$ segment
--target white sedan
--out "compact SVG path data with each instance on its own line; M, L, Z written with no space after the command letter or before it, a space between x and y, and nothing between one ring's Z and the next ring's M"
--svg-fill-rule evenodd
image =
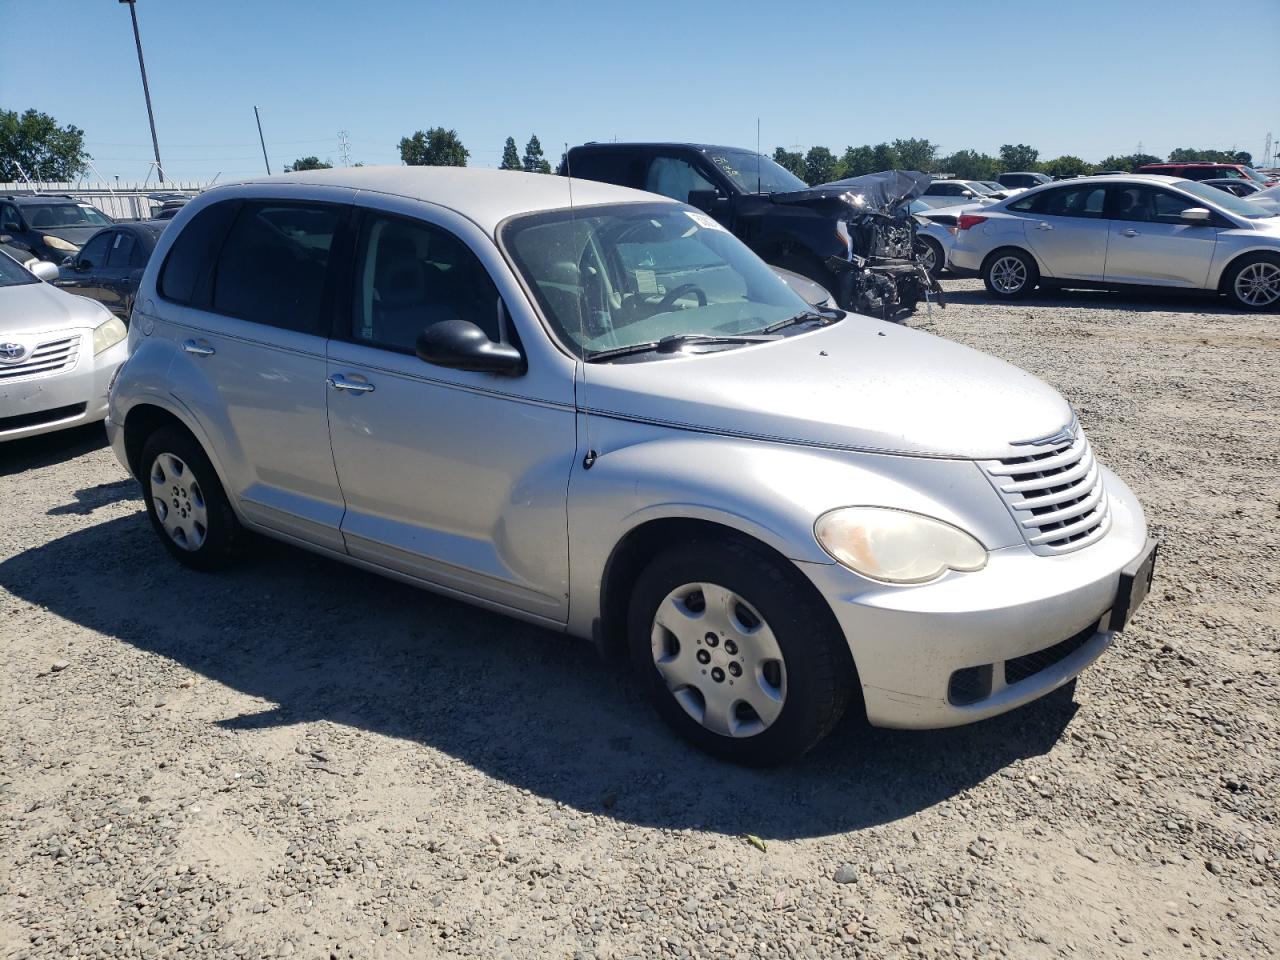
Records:
M1187 289L1225 294L1239 309L1270 310L1280 307L1280 220L1268 208L1201 183L1159 175L1119 175L1084 178L1041 186L1008 200L960 215L947 263L954 272L982 277L990 294L1006 300L1028 295L1037 285L1078 287Z
M44 281L57 276L57 266L39 261L29 270L7 256L0 256L0 442L104 420L107 412L107 392L110 381L127 356L126 324L96 301L68 294Z

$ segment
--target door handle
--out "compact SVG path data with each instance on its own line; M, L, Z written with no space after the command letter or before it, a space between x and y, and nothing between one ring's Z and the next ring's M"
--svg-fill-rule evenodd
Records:
M1129 237L1135 237L1140 235L1138 231L1132 228L1127 228L1121 231L1122 236Z
M347 380L344 376L338 375L339 376L329 377L326 380L327 385L333 389L360 394L373 392L375 388L373 384L367 382Z
M1037 229L1044 231L1050 231L1055 228L1050 224L1042 221L1037 224Z
M188 339L181 344L184 352L198 356L210 356L215 354L215 349L204 341L199 341L192 339Z

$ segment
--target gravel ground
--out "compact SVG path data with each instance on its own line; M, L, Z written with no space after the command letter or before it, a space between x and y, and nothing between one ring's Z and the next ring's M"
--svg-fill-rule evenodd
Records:
M932 733L866 732L848 723L804 762L766 773L721 766L672 739L628 682L597 663L587 646L281 546L264 545L242 570L212 577L180 569L153 538L134 487L92 429L0 449L0 952L6 957L98 956L509 957L745 956L1274 957L1280 949L1280 687L1280 532L1280 342L1275 319L1238 315L1199 300L1141 301L1087 293L992 306L975 283L951 281L952 307L911 323L992 352L1041 375L1073 400L1100 456L1138 491L1163 550L1152 595L1120 642L1080 680L1073 703L1059 696L974 727Z

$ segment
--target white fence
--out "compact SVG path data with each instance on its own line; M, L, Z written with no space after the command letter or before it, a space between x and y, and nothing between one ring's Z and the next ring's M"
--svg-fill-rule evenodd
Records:
M117 220L135 220L151 218L163 202L152 197L169 193L193 195L207 188L210 184L197 182L101 183L82 181L76 183L28 182L14 182L0 183L0 196L31 196L44 194L74 197L92 205Z

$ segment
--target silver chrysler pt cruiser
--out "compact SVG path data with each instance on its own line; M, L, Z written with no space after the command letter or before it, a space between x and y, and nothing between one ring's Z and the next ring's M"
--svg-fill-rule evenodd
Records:
M185 565L210 570L231 562L252 531L586 639L632 661L665 720L699 747L738 762L767 765L800 755L827 734L851 703L873 725L924 728L961 724L1010 710L1067 684L1104 651L1149 590L1155 551L1135 495L1098 462L1064 398L1034 377L994 358L920 332L807 304L715 219L681 203L605 184L504 171L400 167L306 171L216 188L189 202L162 236L143 278L129 332L130 355L111 391L108 429L116 454L139 481L159 540Z

